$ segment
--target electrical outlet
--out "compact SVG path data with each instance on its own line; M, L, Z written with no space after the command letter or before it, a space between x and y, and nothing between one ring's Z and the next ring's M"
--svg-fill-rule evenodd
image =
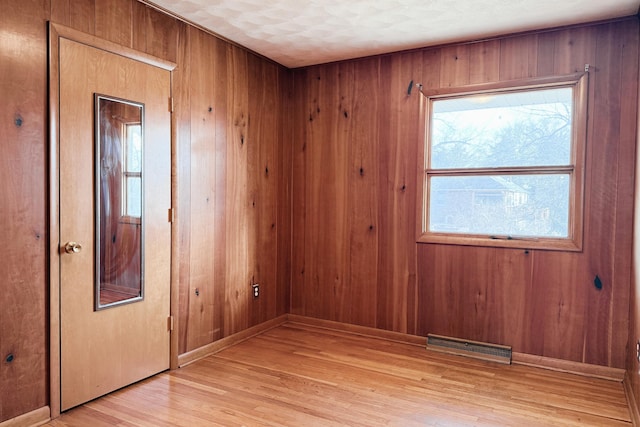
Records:
M260 297L259 296L259 284L252 284L253 293L253 297L256 298Z

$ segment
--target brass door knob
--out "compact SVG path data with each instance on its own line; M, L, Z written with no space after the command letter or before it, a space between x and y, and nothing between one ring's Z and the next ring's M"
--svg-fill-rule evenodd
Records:
M82 245L76 242L68 242L64 247L65 252L70 254L79 253L82 249Z

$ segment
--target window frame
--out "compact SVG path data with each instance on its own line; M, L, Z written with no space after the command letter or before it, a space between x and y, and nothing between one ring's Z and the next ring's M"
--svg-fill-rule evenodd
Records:
M423 89L420 104L421 129L420 136L421 143L418 165L417 242L443 244L570 251L583 251L583 233L585 170L587 139L588 91L588 71L569 75L530 79L439 89ZM573 87L572 130L570 164L561 166L439 169L430 169L430 135L432 104L436 100L469 95L486 95L544 89L555 87ZM510 236L497 236L493 235L434 232L428 231L429 199L429 176L461 176L473 174L514 174L518 175L551 173L552 172L570 173L569 195L569 215L568 234L567 238Z

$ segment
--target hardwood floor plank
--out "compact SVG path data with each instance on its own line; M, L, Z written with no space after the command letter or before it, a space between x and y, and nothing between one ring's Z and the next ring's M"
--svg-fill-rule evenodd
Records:
M519 365L504 365L428 351L422 346L406 344L289 322L180 369L161 374L67 412L46 426L67 427L86 425L99 426L454 426L632 426L622 383Z

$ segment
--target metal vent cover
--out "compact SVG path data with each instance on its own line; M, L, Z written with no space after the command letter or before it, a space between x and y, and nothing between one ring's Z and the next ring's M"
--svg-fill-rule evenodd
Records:
M451 354L471 357L506 364L511 364L512 351L510 346L506 346L467 340L431 334L427 334L427 344L426 349Z

